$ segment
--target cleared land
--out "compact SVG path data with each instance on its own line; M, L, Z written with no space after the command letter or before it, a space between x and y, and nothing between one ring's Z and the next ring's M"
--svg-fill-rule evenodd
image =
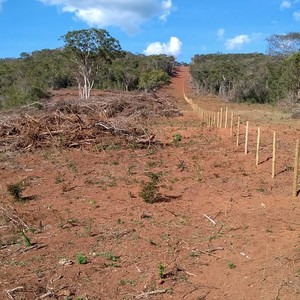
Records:
M249 153L244 155L242 126L240 147L235 146L235 137L229 139L229 129L208 128L183 100L182 87L184 82L186 94L204 108L212 111L228 105L213 97L196 97L189 87L188 68L181 68L171 84L152 96L108 93L100 93L87 105L59 101L75 98L71 91L56 96L41 113L26 112L19 117L7 117L1 124L1 146L4 150L0 157L0 299L7 299L244 299L300 299L300 198L292 199L293 168L295 140L300 138L299 121L291 120L289 115L267 107L247 105L228 104L229 109L242 116L242 124L250 120ZM272 130L278 131L276 178L271 178ZM259 167L255 167L256 125L262 125L262 143ZM8 186L17 182L20 189L14 199L8 191ZM107 105L104 113L98 106Z

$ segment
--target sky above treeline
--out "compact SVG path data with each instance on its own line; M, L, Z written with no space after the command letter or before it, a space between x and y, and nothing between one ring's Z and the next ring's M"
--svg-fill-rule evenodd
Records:
M0 58L18 58L22 52L30 53L37 50L58 48L64 46L60 37L70 31L84 29L93 27L106 29L114 38L118 39L123 49L136 54L162 54L173 55L181 62L189 62L195 54L224 53L249 53L256 52L267 53L267 43L266 38L274 34L284 34L300 31L300 0L156 0L0 0Z

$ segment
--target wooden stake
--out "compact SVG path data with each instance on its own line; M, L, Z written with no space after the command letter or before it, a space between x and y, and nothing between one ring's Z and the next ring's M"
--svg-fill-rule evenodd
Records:
M220 112L217 112L217 128L221 127L219 126L220 122Z
M293 187L293 197L297 197L298 187L298 176L299 158L299 146L300 144L298 139L296 142L295 158L294 169Z
M222 128L223 116L223 108L221 108L220 113L220 118L219 127Z
M239 141L240 127L240 116L238 116L237 125L237 133L236 138L237 136L237 140L236 143L238 147L239 145Z
M256 166L260 165L259 164L259 157L260 141L261 131L260 127L258 127L257 134L257 142L256 157Z
M272 178L275 178L275 171L276 155L276 133L274 130L273 135L273 147L272 162Z
M248 143L249 129L249 121L247 121L246 124L245 140L245 154L249 153L248 152Z
M210 111L208 111L207 114L208 123L208 127L211 127L211 122Z
M225 123L224 127L227 128L228 118L228 107L226 107L225 110Z
M231 112L231 116L230 131L230 137L232 137L233 133L233 112Z

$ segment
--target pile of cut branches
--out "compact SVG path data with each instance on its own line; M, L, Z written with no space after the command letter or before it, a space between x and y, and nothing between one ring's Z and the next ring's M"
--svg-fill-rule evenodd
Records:
M14 112L10 118L5 117L5 121L0 122L0 151L11 150L30 150L52 146L63 147L77 147L101 145L106 144L113 138L117 138L119 143L124 144L145 145L149 146L156 143L154 135L149 133L144 127L147 122L152 119L161 116L175 116L179 114L178 110L167 97L157 97L151 94L129 94L131 93L119 94L108 93L100 96L94 97L88 101L84 101L76 99L69 99L57 101L53 99L42 104L42 109L38 111L22 109L18 115Z

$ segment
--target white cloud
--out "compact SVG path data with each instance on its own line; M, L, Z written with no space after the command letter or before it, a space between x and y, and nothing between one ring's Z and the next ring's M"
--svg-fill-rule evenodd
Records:
M149 55L156 55L161 54L172 55L176 57L178 57L181 52L182 42L176 37L171 37L169 42L167 43L156 42L150 43L144 52L144 54Z
M139 29L141 25L150 19L156 17L158 17L165 22L172 9L172 0L38 0L47 5L54 5L60 7L62 11L74 14L78 20L84 21L90 26L96 26L100 27L115 26L119 27L123 30L130 34L136 33Z
M293 16L296 21L300 21L300 11L297 11L293 13Z
M164 11L162 15L161 14L160 18L162 21L166 21L168 16L169 16L170 13L172 8L172 0L163 0L161 4L162 4L163 11Z
M218 39L223 39L224 38L225 30L222 28L220 28L217 33L218 37Z
M292 4L291 1L285 0L283 0L281 3L280 8L282 9L286 9L290 8Z
M240 35L230 39L228 39L225 44L226 48L229 50L239 49L245 44L250 42L250 39L248 35Z

